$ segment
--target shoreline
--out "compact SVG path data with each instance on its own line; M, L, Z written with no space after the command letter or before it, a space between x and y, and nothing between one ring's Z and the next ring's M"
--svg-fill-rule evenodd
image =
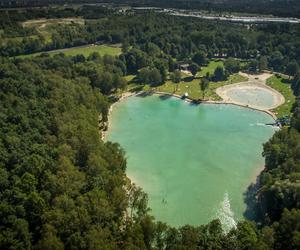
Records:
M104 142L106 137L106 136L109 130L110 124L111 113L113 112L113 107L117 104L121 102L123 100L129 97L138 95L139 94L143 92L145 91L143 91L141 92L126 92L122 93L120 97L116 102L112 103L110 107L109 108L107 118L107 123L106 121L107 127L106 125L106 130L101 130L101 138Z
M226 85L216 89L216 93L225 101L229 103L232 102L241 106L247 106L247 105L232 100L232 98L227 95L227 91L233 89L251 88L258 89L263 89L267 91L276 99L276 103L271 106L267 108L261 108L257 106L253 105L248 105L249 109L250 108L262 111L266 111L271 112L275 117L274 113L270 111L284 104L285 103L285 99L283 95L276 90L262 83L256 82L246 81L248 82L244 82L228 85Z
M197 104L209 104L228 105L232 105L250 109L256 111L264 112L265 113L269 115L275 120L277 119L277 118L276 114L271 111L266 109L262 109L255 107L250 106L235 102L223 100L219 101L207 100L201 100L203 101L199 101ZM180 95L174 94L158 91L151 91L152 94L161 95L161 96L166 95L174 97L191 103L195 103L193 102L197 101L188 97L187 97L183 99L182 98Z
M176 98L189 103L195 103L195 100L188 98L182 99L182 96L173 93L169 93L158 91L153 90L151 91L125 92L120 95L120 98L109 107L107 124L107 128L105 131L101 131L101 137L104 142L107 138L107 134L111 128L111 114L115 105L121 102L130 97L135 96L143 95L148 96L154 95L161 96L168 96ZM209 104L232 105L244 108L247 108L254 111L262 112L271 116L275 120L277 115L268 110L257 109L252 107L241 105L236 103L232 103L225 101L219 101L205 100L195 104L197 105L204 104ZM247 186L246 184L245 192L248 192L249 187L253 186L257 187L261 173L265 170L265 165L263 164L256 167L258 168L249 176L249 182ZM137 184L137 182L133 180L133 176L129 176L126 169L126 177L133 183ZM244 214L242 218L245 218ZM244 202L248 206L248 205Z
M101 138L104 142L106 138L106 136L110 128L110 120L114 105L118 104L119 103L125 99L132 96L136 96L144 94L149 95L169 96L191 103L193 103L197 100L194 100L188 97L182 99L182 96L172 93L163 92L154 90L149 91L129 92L126 92L122 93L119 99L110 106L108 113L107 127L106 130L102 130L101 133ZM277 118L276 114L269 110L265 109L261 109L247 105L244 105L240 103L223 100L222 101L204 100L203 100L198 102L197 101L196 105L205 104L226 105L232 105L256 111L262 112L266 114L271 116L274 122Z

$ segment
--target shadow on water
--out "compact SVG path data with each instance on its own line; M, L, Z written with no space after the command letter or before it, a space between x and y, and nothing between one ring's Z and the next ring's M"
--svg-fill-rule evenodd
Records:
M201 104L202 104L202 102L197 100L193 100L188 104L191 106L197 106Z
M131 89L130 88L130 92L137 92L142 91L144 86L142 84L141 86L137 86Z
M171 98L172 96L168 94L164 94L166 95L159 95L159 98L162 100L167 100Z
M244 201L246 204L246 209L243 215L246 219L251 220L257 221L259 218L257 196L257 192L259 188L259 176L258 176L255 183L251 183L246 190L243 195L244 197Z
M135 95L138 97L142 97L142 98L153 95L153 93L152 92L148 92L145 91L141 92Z

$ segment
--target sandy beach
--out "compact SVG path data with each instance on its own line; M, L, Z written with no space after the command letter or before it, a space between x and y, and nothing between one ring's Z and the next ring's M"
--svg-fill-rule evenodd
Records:
M248 81L243 82L234 84L226 85L217 89L216 88L216 93L221 97L223 102L228 103L234 103L234 104L263 111L269 113L275 118L276 116L271 110L283 104L285 100L282 94L270 87L266 85L266 80L272 76L272 74L266 73L261 74L257 75L253 75L239 72L241 75L247 77ZM228 94L233 92L237 93L243 91L263 91L269 94L274 97L274 102L270 105L265 105L255 104L251 103L250 105L247 101L243 102L237 100Z

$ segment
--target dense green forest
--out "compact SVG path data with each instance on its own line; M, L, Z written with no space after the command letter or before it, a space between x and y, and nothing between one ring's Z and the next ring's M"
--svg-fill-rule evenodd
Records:
M112 94L126 87L125 75L138 74L138 81L149 80L149 84L161 84L170 72L174 71L178 66L176 62L180 60L190 60L199 65L206 63L207 59L214 57L235 57L246 59L259 69L267 68L289 73L292 77L292 87L296 96L300 95L300 73L297 63L300 59L299 40L299 27L292 25L261 25L248 29L240 25L224 24L152 14L129 16L118 15L104 9L100 14L111 17L87 22L82 27L76 24L52 26L53 35L48 45L62 47L73 46L79 38L84 44L101 40L123 44L123 54L118 57L106 56L102 57L95 53L86 58L80 55L69 57L60 54L53 56L46 54L28 59L13 58L17 55L51 48L42 43L37 49L24 50L27 38L12 42L9 38L36 35L34 28L23 28L19 22L45 15L44 13L28 13L27 17L13 12L9 14L11 22L1 16L2 39L8 42L1 48L0 69L0 123L0 249L288 249L300 249L300 100L295 103L290 127L285 127L275 134L271 140L264 145L266 168L260 175L251 206L258 212L255 221L242 221L226 235L218 220L196 227L187 225L180 228L173 228L156 220L148 214L147 195L126 177L126 155L120 145L102 141L100 134L106 122ZM60 14L64 17L70 15L63 10ZM229 64L226 70L236 70Z

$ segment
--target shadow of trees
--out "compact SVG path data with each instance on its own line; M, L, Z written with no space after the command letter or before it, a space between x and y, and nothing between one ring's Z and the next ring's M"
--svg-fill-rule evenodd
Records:
M257 193L259 189L260 183L259 184L260 176L261 175L257 176L255 183L251 183L246 190L243 195L244 197L244 201L246 204L246 209L244 213L243 214L246 219L251 220L258 221L260 217L259 214L259 206L257 198Z

